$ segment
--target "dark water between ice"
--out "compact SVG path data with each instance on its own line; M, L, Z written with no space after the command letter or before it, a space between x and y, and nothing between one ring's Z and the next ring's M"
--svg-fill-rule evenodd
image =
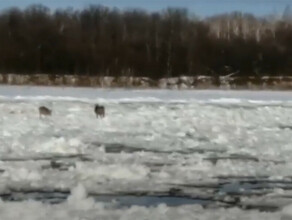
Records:
M183 184L169 184L169 190L162 192L153 192L149 191L139 192L132 191L112 194L101 194L89 193L88 196L93 198L97 202L109 203L117 208L129 207L134 205L147 207L156 206L160 204L164 204L168 206L177 206L195 204L199 204L206 208L233 207L238 207L244 209L255 209L263 211L275 211L281 208L276 205L247 204L242 202L242 198L247 197L251 197L264 196L276 189L292 190L292 177L288 177L284 180L270 180L268 176L218 176L213 178L217 180L217 183ZM46 189L31 189L15 190L11 189L9 193L0 194L0 198L4 201L19 201L32 200L39 201L50 204L56 204L65 202L70 195L70 190ZM4 161L50 160L50 167L43 167L43 169L55 169L61 171L67 171L68 160L72 160L72 164L75 160L90 161L85 155L70 155L62 157L54 155L55 156L43 156L32 158L0 158ZM214 163L218 160L247 160L258 161L253 157L249 157L245 155L232 155L228 157L221 157L205 158ZM130 152L134 149L120 145L112 145L107 149L111 153L119 153L124 150ZM186 189L195 189L206 192L204 196L188 193ZM150 163L146 166L153 166L157 167L159 165ZM168 153L166 152L157 152L160 153ZM184 154L185 152L179 152Z

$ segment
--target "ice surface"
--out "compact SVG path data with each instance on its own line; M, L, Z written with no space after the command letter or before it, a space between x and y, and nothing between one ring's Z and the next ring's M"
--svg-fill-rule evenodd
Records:
M145 90L33 87L0 86L0 192L2 200L0 207L0 219L79 219L215 219L280 219L287 218L288 208L284 209L283 216L280 210L291 203L292 175L292 92L254 91L195 91ZM121 208L116 202L104 202L97 198L109 195L152 195L180 197L208 201L208 207L202 207L203 202L190 205L183 204L173 207L161 204L148 207L135 205ZM14 202L8 201L18 192L26 193L30 192L37 193L59 192L65 195L65 201L57 204L23 200ZM106 118L96 119L93 109L94 103L102 103L106 109ZM38 108L41 104L53 109L53 116L39 119Z

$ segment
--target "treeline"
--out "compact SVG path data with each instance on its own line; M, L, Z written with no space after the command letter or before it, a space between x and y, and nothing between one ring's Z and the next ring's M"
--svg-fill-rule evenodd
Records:
M249 14L244 14L237 12L212 17L201 20L193 17L184 9L169 9L159 12L151 13L140 10L121 11L100 6L91 6L83 10L74 10L70 9L51 11L44 6L35 5L23 10L15 8L4 11L0 14L0 72L25 74L30 73L65 74L75 74L101 76L147 76L153 78L171 77L183 75L209 75L216 76L232 74L243 75L290 75L292 71L292 20L290 14L286 12L281 19L267 18L259 18Z

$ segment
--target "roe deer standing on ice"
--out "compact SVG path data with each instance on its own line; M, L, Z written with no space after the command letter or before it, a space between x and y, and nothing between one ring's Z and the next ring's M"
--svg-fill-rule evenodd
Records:
M105 115L105 110L104 106L99 106L101 105L96 104L94 110L95 113L97 118L99 117L103 118Z
M39 109L39 117L41 118L42 115L46 116L50 116L52 114L52 110L51 110L48 108L44 106L40 106Z

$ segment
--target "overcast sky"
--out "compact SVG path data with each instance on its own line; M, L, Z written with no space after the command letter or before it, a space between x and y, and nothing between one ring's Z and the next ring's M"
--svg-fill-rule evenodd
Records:
M256 15L279 14L283 12L285 8L289 5L292 7L292 0L37 0L0 0L0 10L15 6L22 8L26 7L32 4L42 4L49 7L53 9L60 8L64 8L71 7L81 9L91 4L100 4L105 6L116 7L120 9L135 8L139 8L147 10L152 11L160 10L169 7L181 7L188 8L190 12L194 12L196 15L203 16L207 16L226 12L237 11L247 12L252 13Z

